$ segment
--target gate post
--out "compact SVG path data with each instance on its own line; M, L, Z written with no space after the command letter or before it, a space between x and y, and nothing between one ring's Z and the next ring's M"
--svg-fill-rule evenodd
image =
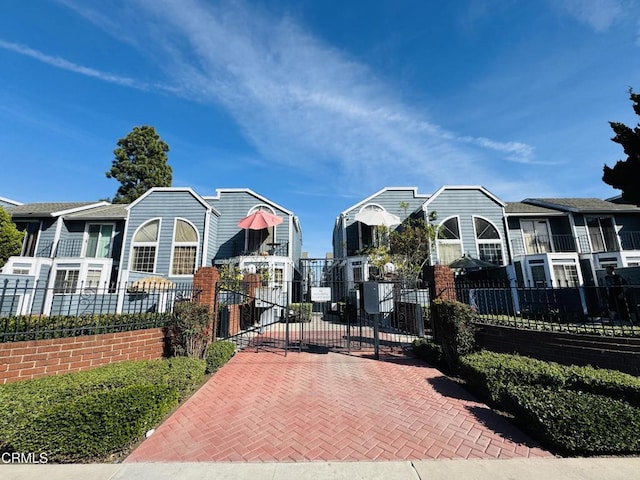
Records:
M217 267L201 267L194 273L192 288L192 295L193 301L200 304L209 306L212 310L210 315L211 321L211 330L212 340L217 339L218 328L217 293L217 288L220 278Z

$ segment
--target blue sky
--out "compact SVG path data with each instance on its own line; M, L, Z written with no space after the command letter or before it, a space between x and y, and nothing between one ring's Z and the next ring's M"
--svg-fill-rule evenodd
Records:
M16 1L0 1L0 196L25 202L94 200L114 195L119 183L106 177L117 141L138 125L152 125L169 145L174 186L190 186L203 195L214 195L216 188L248 187L298 214L303 228L305 250L317 257L330 250L332 224L339 212L386 186L416 186L420 193L432 193L445 183L482 185L507 202L541 196L609 197L618 193L601 182L602 167L624 157L621 147L612 142L608 120L637 125L628 95L629 86L640 91L640 0L481 0L446 2L411 0L228 0Z

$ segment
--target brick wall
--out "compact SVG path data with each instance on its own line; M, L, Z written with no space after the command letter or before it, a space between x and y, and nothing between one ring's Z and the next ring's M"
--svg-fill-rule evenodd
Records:
M431 300L432 299L457 300L455 286L455 280L453 270L447 265L433 265L425 268L425 276L429 286Z
M569 365L589 365L601 368L613 369L634 375L640 375L640 338L612 337L606 337L556 332L546 332L522 330L507 327L488 325L481 325L476 337L478 346L492 351L507 353L514 353L539 359Z
M39 377L90 369L99 366L126 360L146 360L163 358L164 349L164 335L162 327L144 330L67 338L5 343L0 344L0 384Z

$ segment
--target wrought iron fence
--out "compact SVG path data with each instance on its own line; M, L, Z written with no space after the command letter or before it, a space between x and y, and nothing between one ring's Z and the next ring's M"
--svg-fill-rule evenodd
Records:
M364 307L361 284L336 281L327 276L316 275L310 280L287 282L277 286L265 286L243 283L229 287L220 286L217 293L219 319L218 336L234 341L239 347L273 348L281 350L321 349L350 351L378 347L391 349L405 346L430 332L428 290L403 289L399 284L385 284L379 303L379 313L368 313Z
M488 281L486 282L457 282L445 288L454 291L458 300L471 306L477 311L477 322L528 329L623 336L640 336L640 285L626 285L619 291L597 286L535 287Z
M61 289L60 284L50 288L28 280L17 280L10 281L5 279L0 284L0 342L43 339L134 330L164 326L170 322L174 304L194 297L199 292L194 292L191 284L164 286L130 284L94 286L90 284L79 284L70 289L68 285Z

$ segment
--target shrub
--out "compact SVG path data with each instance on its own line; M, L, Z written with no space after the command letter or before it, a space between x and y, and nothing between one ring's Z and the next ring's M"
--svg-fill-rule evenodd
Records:
M186 301L176 303L174 309L174 316L173 321L170 327L170 341L173 355L192 357L195 358L204 358L207 348L211 341L213 324L210 310L208 305L200 304Z
M432 305L433 311L433 321L434 335L436 339L442 346L444 356L450 369L455 371L457 367L458 358L473 351L475 347L475 334L476 328L474 323L475 313L473 309L469 306L460 302L447 300L438 299L433 301Z
M640 409L632 406L625 402L600 395L570 390L559 390L536 385L537 386L515 386L507 389L505 393L514 407L514 412L533 434L559 451L570 454L623 454L640 452L640 438L637 433L640 428Z
M412 342L412 350L415 355L430 364L439 368L447 367L444 359L443 352L441 345L430 340L421 338L422 339L417 339Z
M312 317L312 303L289 303L289 315L288 322L310 322Z
M206 369L207 373L214 373L221 367L228 362L235 352L235 344L228 341L215 341L209 347L206 356Z
M165 385L131 385L108 390L91 392L64 403L57 403L47 409L42 410L29 421L28 428L14 431L11 440L11 445L15 451L34 452L47 452L50 461L71 462L91 458L100 458L119 451L139 438L178 404L178 392L176 388Z
M0 450L48 452L52 461L88 461L114 453L135 442L150 428L203 382L205 371L205 361L187 358L175 358L168 360L136 361L113 364L91 370L12 383L0 386Z
M588 366L565 366L552 362L547 362L517 355L483 351L461 357L459 361L461 374L478 393L499 403L506 387L513 385L536 385L582 391L607 396L628 402L633 405L640 406L640 378L614 370L598 369Z

